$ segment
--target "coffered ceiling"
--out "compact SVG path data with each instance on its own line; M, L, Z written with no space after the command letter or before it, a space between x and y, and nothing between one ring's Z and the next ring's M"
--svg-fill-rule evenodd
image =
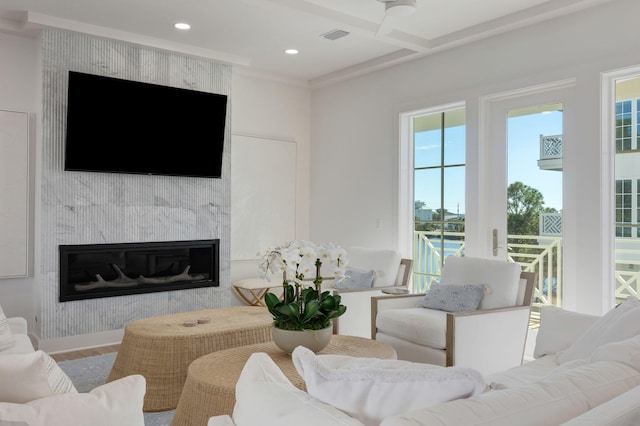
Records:
M245 70L301 84L314 86L364 73L545 20L614 0L418 0L414 14L402 17L385 16L385 4L376 0L0 0L0 31L33 34L42 26L51 26L130 41L207 57L232 64ZM192 26L187 32L172 27L177 22L186 22ZM348 34L335 40L331 36L337 29ZM300 52L296 55L286 55L283 50L293 47Z

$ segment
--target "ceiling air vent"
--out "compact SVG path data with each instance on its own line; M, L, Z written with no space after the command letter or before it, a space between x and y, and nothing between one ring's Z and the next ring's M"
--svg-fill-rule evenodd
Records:
M346 36L350 33L344 30L336 29L321 35L323 37L330 40L335 40Z

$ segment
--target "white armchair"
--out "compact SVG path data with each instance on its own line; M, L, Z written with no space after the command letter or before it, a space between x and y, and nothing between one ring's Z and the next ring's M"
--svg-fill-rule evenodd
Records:
M347 250L349 258L348 270L365 271L375 271L373 280L369 288L337 289L332 281L322 288L331 289L333 293L341 296L342 302L347 308L347 312L334 321L334 334L349 335L369 338L371 334L371 297L383 295L383 290L396 289L407 290L412 266L412 259L403 259L397 250L356 247L352 247Z
M442 285L484 284L485 290L476 310L456 312L420 307L426 294L417 294L393 296L376 296L371 299L371 337L394 347L400 359L446 366L460 366L474 368L486 375L520 365L524 354L535 278L535 274L521 271L520 264L499 260L449 256L444 264L440 281Z

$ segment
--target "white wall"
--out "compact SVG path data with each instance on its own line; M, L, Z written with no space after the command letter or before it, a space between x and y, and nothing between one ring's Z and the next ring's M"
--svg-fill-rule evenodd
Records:
M398 247L398 113L465 100L469 117L467 123L468 144L477 143L479 120L478 101L481 96L569 78L576 78L575 96L578 107L570 122L576 138L566 146L564 161L564 206L574 203L575 207L562 222L572 224L571 239L567 239L564 252L566 307L590 313L602 313L601 293L600 210L600 72L640 64L637 48L640 30L634 18L640 15L640 3L635 0L618 0L605 5L499 36L313 91L312 96L312 114L311 239L336 242L344 246ZM376 229L377 219L382 219L382 229ZM474 208L467 201L467 210ZM467 157L467 164L475 160Z
M297 164L290 164L297 170L296 191L296 238L305 239L309 238L309 221L310 173L311 164L310 153L310 92L308 88L273 81L251 75L244 70L234 68L232 75L232 134L296 141ZM231 261L231 282L244 278L255 277L258 271L256 261ZM239 304L243 303L235 294L232 303ZM246 232L257 232L248 228Z
M6 34L0 34L0 86L0 109L26 112L30 114L30 122L37 120L36 93L38 47L37 40ZM27 318L31 329L35 326L34 295L35 278L25 278L0 279L0 304L7 316L23 315ZM30 245L33 247L33 240Z

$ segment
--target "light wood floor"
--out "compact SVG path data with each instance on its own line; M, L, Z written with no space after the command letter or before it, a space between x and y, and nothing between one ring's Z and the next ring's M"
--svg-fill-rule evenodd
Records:
M50 355L56 362L72 360L77 359L109 353L118 351L120 346L119 343L115 345L103 346L101 347L84 349L75 351L61 353L51 354Z

